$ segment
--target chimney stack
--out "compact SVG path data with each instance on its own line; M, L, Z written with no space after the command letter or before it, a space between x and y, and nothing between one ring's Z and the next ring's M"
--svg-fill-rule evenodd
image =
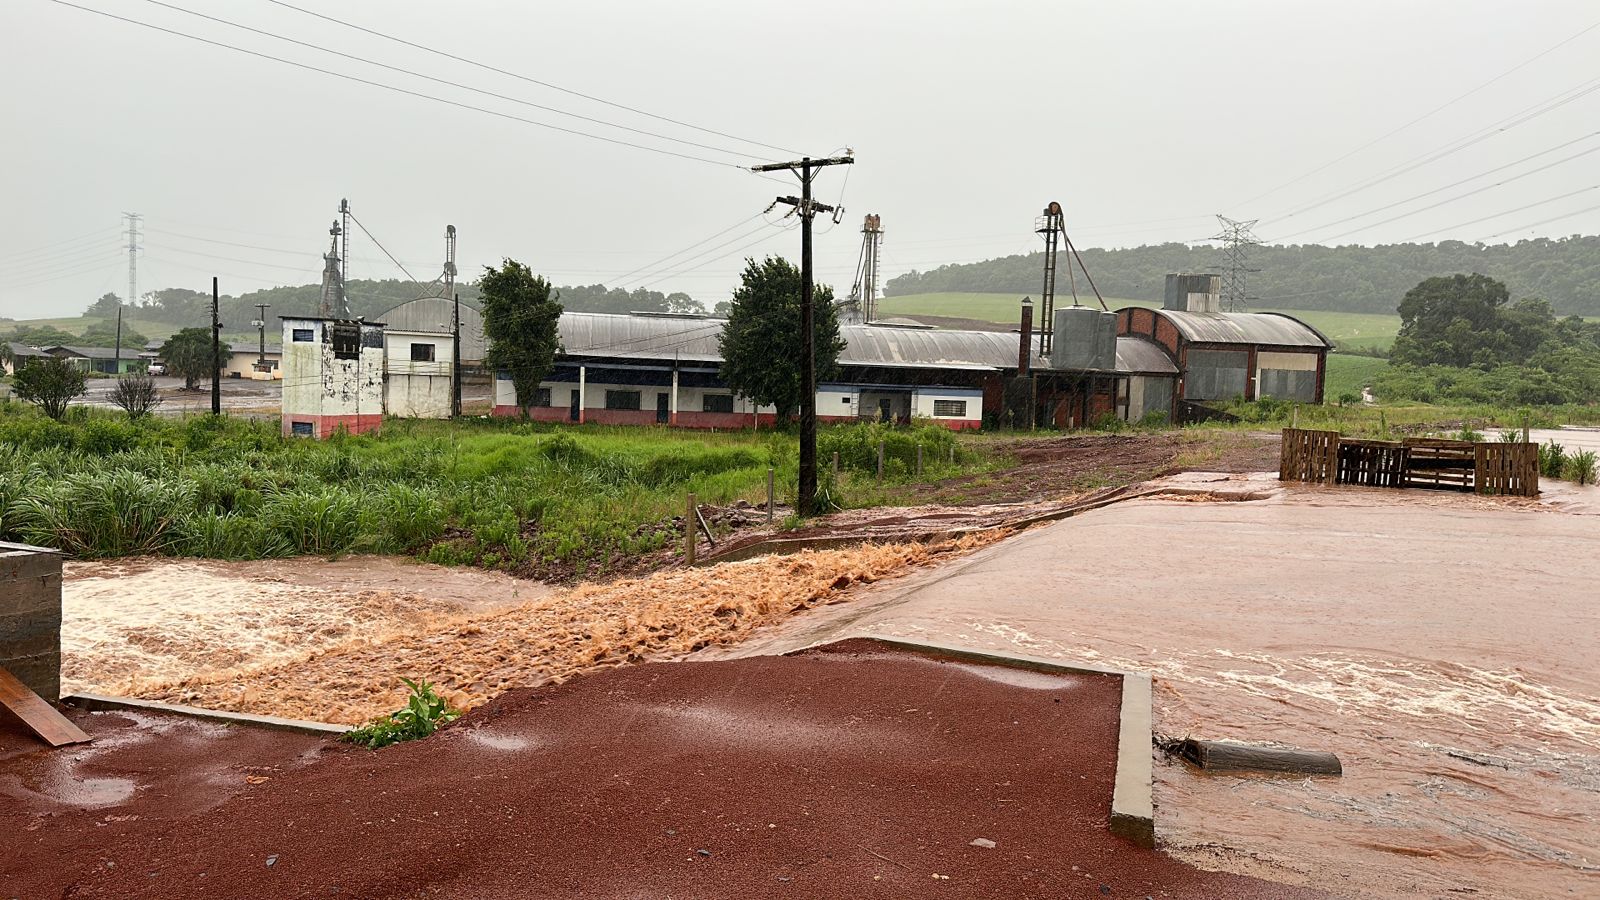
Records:
M1018 366L1018 376L1027 376L1030 372L1031 355L1030 349L1032 330L1032 315L1033 311L1031 298L1025 297L1021 307L1021 321Z

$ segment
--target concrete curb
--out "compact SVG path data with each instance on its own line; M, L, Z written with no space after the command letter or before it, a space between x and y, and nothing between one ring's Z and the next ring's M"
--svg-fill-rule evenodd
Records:
M1149 676L1085 663L1071 664L1019 654L974 650L942 644L915 642L869 635L851 635L814 644L782 654L793 655L847 641L864 641L882 645L886 648L941 659L1021 668L1034 671L1073 674L1113 674L1122 678L1117 758L1109 824L1112 833L1139 846L1152 849L1155 845L1152 786L1153 776L1152 682Z
M819 536L796 538L774 538L736 547L723 553L698 558L692 565L699 567L744 560L764 555L781 555L795 553L805 549L824 549L851 546L874 542L895 543L928 543L959 538L974 533L1002 528L1025 528L1036 524L1063 519L1119 502L1171 491L1153 488L1136 490L1137 485L1112 489L1102 495L1064 508L989 525L939 530L901 539L857 535L847 536Z
M107 711L126 710L181 715L225 724L250 726L329 737L337 737L350 730L350 726L251 714L211 710L181 705L136 699L83 693L62 698L61 702L93 711Z

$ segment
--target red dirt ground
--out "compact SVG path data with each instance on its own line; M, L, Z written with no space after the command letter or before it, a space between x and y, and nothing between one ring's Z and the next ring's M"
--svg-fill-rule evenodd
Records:
M223 741L201 768L244 773L237 760L255 759L269 781L232 780L234 795L223 800L205 778L194 803L182 769L200 761L185 745L160 738L121 753L106 750L94 771L131 779L137 787L124 803L68 811L26 789L60 768L62 753L41 752L0 758L0 784L11 801L0 812L0 832L12 837L0 861L0 894L33 897L253 897L441 895L455 897L1279 897L1316 896L1295 888L1198 870L1112 837L1106 828L1114 764L1120 682L1116 676L1054 676L890 654L871 644L846 644L795 656L627 667L554 686L509 692L429 740L372 752L272 734L269 751ZM79 717L105 741L119 728L111 716ZM308 750L316 760L289 772Z

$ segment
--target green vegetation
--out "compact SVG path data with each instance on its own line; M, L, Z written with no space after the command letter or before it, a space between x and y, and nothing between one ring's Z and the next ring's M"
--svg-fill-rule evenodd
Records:
M1349 393L1360 397L1362 388L1370 386L1388 369L1389 363L1385 359L1363 356L1353 356L1335 353L1327 356L1324 390L1325 399L1334 400Z
M242 559L353 552L406 553L441 564L472 564L546 578L613 572L634 563L638 556L676 545L680 534L673 522L689 492L711 505L764 501L767 469L776 468L780 502L792 502L797 476L797 444L792 435L772 432L699 433L660 428L567 427L502 420L390 420L379 435L339 436L324 442L281 437L278 424L214 417L139 419L74 406L60 423L16 403L0 405L0 539L59 547L83 559L144 554ZM895 431L887 483L833 486L832 497L843 506L891 502L897 489L909 489L917 439L931 449L955 438L941 427ZM854 467L861 457L852 447L876 446L874 425L822 430L824 448L840 448ZM995 455L961 453L955 465L927 449L925 479L986 470Z
M1600 235L1528 240L1512 244L1487 245L1448 241L1432 244L1400 244L1375 246L1262 246L1252 251L1250 264L1261 271L1251 276L1250 287L1263 307L1387 314L1394 311L1398 298L1421 280L1442 273L1482 273L1510 285L1515 295L1543 297L1562 313L1600 316ZM1083 261L1105 295L1157 301L1163 296L1165 274L1210 271L1217 265L1217 249L1208 245L1167 244L1120 249L1082 248ZM1032 253L909 273L888 280L885 293L893 297L951 291L997 293L1019 297L1038 292L1043 253Z
M558 327L563 308L552 295L551 285L517 261L507 258L499 270L486 266L480 283L485 335L490 342L487 361L490 367L509 374L516 389L518 403L525 419L528 409L534 405L539 385L550 371L561 342Z
M193 327L181 329L166 340L160 350L160 357L167 367L169 374L185 378L185 389L193 390L199 380L214 380L222 363L231 353L231 346L224 341L217 347L213 347L210 329Z
M1037 285L1029 292L1010 294L949 292L886 297L880 303L879 308L885 316L910 315L927 315L988 321L1015 327L1019 320L1019 304L1022 297L1037 295ZM1294 316L1320 331L1344 351L1369 352L1387 351L1402 324L1399 315L1339 312L1318 309L1263 308L1258 311L1282 311ZM1113 310L1130 306L1160 308L1160 301L1108 297L1105 301ZM1058 296L1058 306L1063 300Z
M44 358L34 360L19 368L14 376L14 387L18 399L34 404L51 419L59 420L65 415L69 402L86 392L86 377L84 371L74 363L65 359Z
M417 681L401 678L409 691L407 706L403 709L376 719L341 736L341 740L375 750L396 743L424 738L433 734L441 727L459 717L462 712L451 707L436 692L434 686L425 679Z
M727 324L720 335L721 375L735 392L762 405L774 405L779 421L787 420L799 407L803 394L799 362L803 357L799 325L802 281L800 269L780 257L770 256L762 261L747 259L740 286L733 295ZM839 354L844 348L830 286L815 285L813 312L815 375L819 383L833 376Z

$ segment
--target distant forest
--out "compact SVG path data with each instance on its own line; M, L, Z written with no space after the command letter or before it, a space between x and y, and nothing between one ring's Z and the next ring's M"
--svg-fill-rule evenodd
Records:
M637 290L606 289L603 285L559 287L560 302L569 310L620 313L636 311L669 312L703 312L702 307L687 294ZM320 284L267 288L235 296L224 295L219 299L220 317L228 329L237 331L258 315L256 303L270 304L267 314L270 320L282 315L315 315L321 298ZM178 326L196 326L210 321L210 294L176 287L147 292L136 307L143 318ZM437 285L426 291L411 281L391 280L351 280L347 292L353 315L375 320L399 304L424 296L437 296ZM107 295L84 311L89 315L115 315L116 295ZM464 305L476 308L479 300L476 283L457 284L457 291Z
M1448 241L1437 244L1397 244L1372 247L1262 246L1251 252L1248 288L1255 307L1311 309L1393 314L1405 293L1427 277L1457 274L1483 274L1505 283L1514 298L1536 297L1548 301L1557 313L1600 316L1600 235L1530 240L1508 245L1485 245ZM1161 301L1166 273L1218 271L1220 253L1212 247L1173 243L1125 249L1081 249L1089 273L1106 297ZM1037 294L1042 281L1043 252L907 273L889 280L884 291L890 296L938 292L987 292ZM1089 292L1079 278L1079 294ZM1062 276L1058 293L1068 285Z

